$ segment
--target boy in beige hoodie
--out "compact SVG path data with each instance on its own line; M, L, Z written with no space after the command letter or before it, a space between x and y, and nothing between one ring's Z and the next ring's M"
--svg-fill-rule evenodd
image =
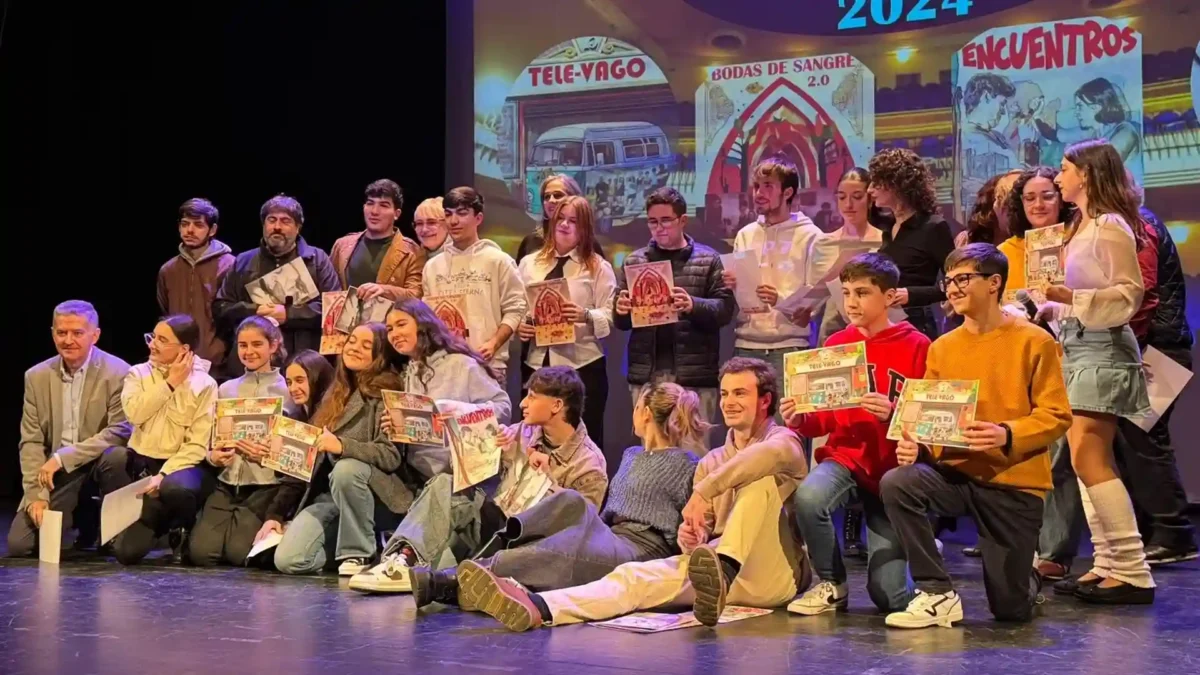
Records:
M685 508L677 539L684 555L658 560L625 564L595 583L533 595L510 580L499 578L482 566L464 566L459 572L460 591L479 599L478 608L516 632L536 627L603 620L640 610L691 605L699 622L714 626L727 604L769 608L782 606L811 583L811 567L784 506L808 470L800 440L790 430L774 423L778 394L776 374L765 361L733 357L721 370L721 403L725 424L730 428L725 445L708 454L697 467L692 496Z

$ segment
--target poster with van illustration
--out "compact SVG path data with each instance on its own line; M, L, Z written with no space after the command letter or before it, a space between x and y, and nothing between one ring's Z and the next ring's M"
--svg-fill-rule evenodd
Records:
M401 443L442 447L446 447L445 430L438 415L438 409L433 399L416 394L382 389L382 396L392 422L392 428L389 438L395 443Z
M962 431L974 420L979 388L979 380L907 380L901 394L901 398L892 419L887 438L902 441L905 430L917 443L964 448L969 447Z
M274 418L282 412L283 399L279 397L265 397L261 398L218 399L216 403L215 418L211 445L213 449L235 448L238 440L245 440L255 442L264 442L271 433Z
M277 416L268 444L269 452L262 462L262 466L307 482L311 480L318 454L316 446L322 432L321 428L310 425L282 416Z
M1065 283L1064 224L1058 224L1051 226L1030 230L1025 234L1027 251L1025 269L1026 281L1029 287L1043 290L1046 285Z
M796 404L796 411L802 413L857 407L866 393L870 391L865 342L788 353L784 354L784 378L785 396L793 399Z

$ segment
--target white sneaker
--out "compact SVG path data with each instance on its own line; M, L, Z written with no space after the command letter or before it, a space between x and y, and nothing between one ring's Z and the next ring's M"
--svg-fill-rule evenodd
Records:
M960 596L953 590L943 594L927 594L917 589L914 599L908 605L905 611L888 614L885 620L886 626L901 628L924 628L936 625L948 628L952 627L953 623L964 619Z
M935 539L935 544L939 555L944 556L944 543L939 539Z
M812 616L827 612L846 609L848 602L848 587L846 583L836 585L831 582L824 581L809 589L800 597L792 601L787 607L787 611L801 615Z
M368 559L352 557L344 560L338 567L338 572L339 576L353 576L368 568Z
M412 590L409 568L402 554L398 553L388 556L379 564L369 569L353 575L349 583L349 588L356 591L374 593L406 593Z

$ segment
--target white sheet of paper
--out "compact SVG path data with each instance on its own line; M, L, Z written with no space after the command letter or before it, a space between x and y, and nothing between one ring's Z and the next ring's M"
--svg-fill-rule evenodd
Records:
M60 563L63 515L61 511L45 510L43 514L42 524L39 530L39 558L41 562L56 564Z
M844 321L849 321L844 302L841 283L839 279L834 279L826 283L830 296L836 304L836 309ZM894 323L898 323L903 321L907 321L907 315L903 308L898 306L889 307L888 314L889 319Z
M799 310L803 308L812 311L829 298L829 290L824 284L813 287L806 286L800 288L786 298L780 299L775 306L775 309L786 316L791 317Z
M1149 367L1150 374L1148 378L1147 387L1152 411L1146 415L1130 419L1145 431L1149 431L1157 422L1192 378L1193 373L1160 351L1152 347L1148 347L1142 356L1143 363Z
M105 496L101 509L101 544L106 544L138 520L142 511L143 499L137 494L148 486L152 478L148 477L128 485Z
M269 549L276 547L282 540L283 534L276 532L271 532L259 542L254 545L247 556L246 562L248 563L250 559Z
M762 279L757 252L752 250L746 250L720 255L724 269L733 272L737 280L737 284L735 288L735 298L741 311L751 311L764 309L764 305L757 297L756 289L762 283Z

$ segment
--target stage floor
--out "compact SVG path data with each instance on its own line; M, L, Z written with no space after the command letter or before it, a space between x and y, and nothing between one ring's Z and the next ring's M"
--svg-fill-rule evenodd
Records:
M33 561L0 560L0 674L262 673L266 674L439 672L700 673L982 673L1183 673L1200 671L1200 564L1194 562L1157 571L1159 593L1154 607L1095 609L1050 593L1033 624L1016 626L994 623L988 613L978 560L963 557L959 549L974 536L962 531L947 536L947 555L965 604L966 621L954 628L905 631L886 628L864 592L865 565L851 564L851 611L808 618L782 612L713 629L695 628L651 635L633 635L584 625L511 634L486 616L443 608L417 613L409 596L365 596L349 591L338 577L302 578L229 568L206 570L172 566L160 560L130 569L94 557L50 566Z

